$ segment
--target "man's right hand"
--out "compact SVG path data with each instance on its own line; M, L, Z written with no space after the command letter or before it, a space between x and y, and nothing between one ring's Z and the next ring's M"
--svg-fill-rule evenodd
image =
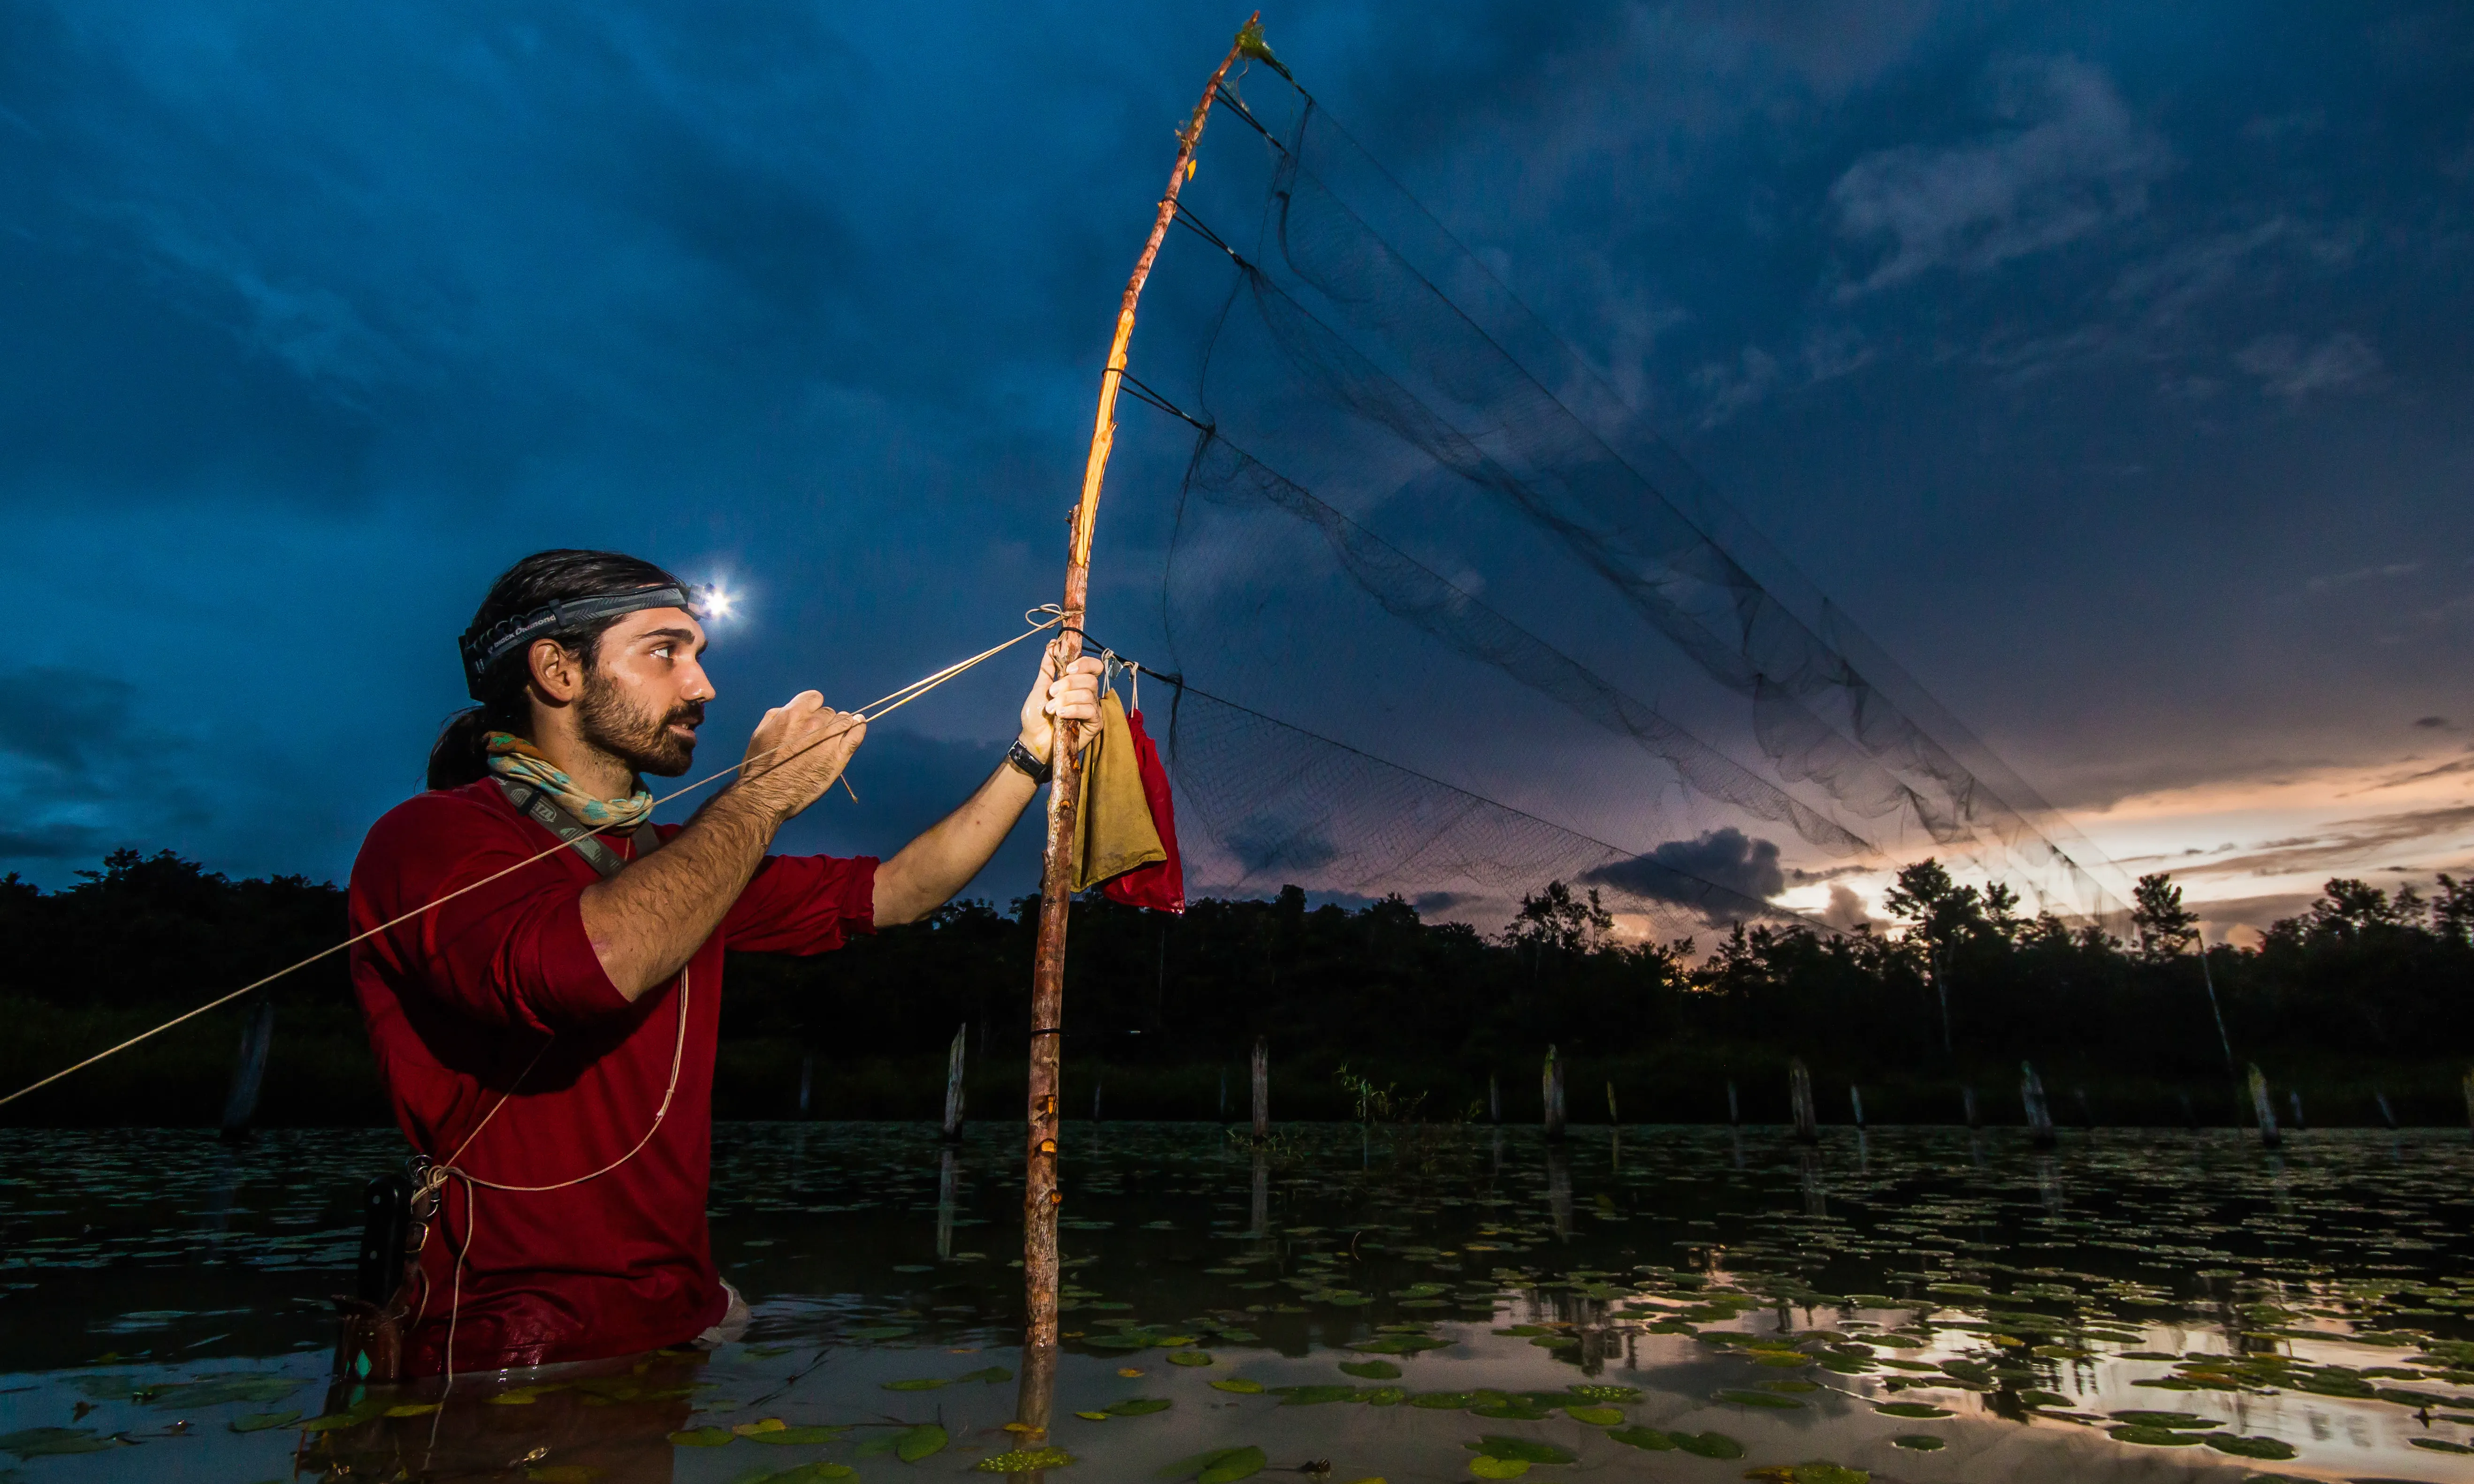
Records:
M865 736L866 721L858 714L828 709L817 691L802 692L782 706L767 711L751 738L737 789L768 805L779 820L788 820L812 804L836 781Z

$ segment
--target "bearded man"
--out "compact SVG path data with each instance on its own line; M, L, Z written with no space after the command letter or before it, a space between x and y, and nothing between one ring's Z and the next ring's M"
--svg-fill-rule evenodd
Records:
M715 1052L726 949L820 954L878 926L913 922L944 903L984 866L1046 778L1055 724L1097 718L1098 660L1079 660L1061 677L1045 661L1006 760L953 812L888 859L769 856L773 835L833 784L865 735L864 721L806 691L764 715L736 778L682 826L653 826L643 777L685 773L713 687L699 662L706 641L695 591L657 565L615 553L561 550L528 556L496 581L461 641L473 707L450 719L429 756L428 791L392 809L370 831L352 873L349 906L355 934L416 913L353 949L352 978L400 1129L427 1162L414 1212L417 1252L387 1349L405 1376L540 1366L728 1338L746 1314L710 1257L706 1216Z

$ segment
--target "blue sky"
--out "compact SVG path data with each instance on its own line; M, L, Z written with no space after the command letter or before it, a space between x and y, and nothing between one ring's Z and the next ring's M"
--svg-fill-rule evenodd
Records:
M0 866L55 884L114 845L172 846L224 870L341 875L368 822L413 789L435 723L462 700L451 645L492 573L542 545L617 545L744 589L751 616L717 635L711 754L728 754L761 707L806 684L856 702L990 642L1055 589L1099 356L1181 114L1239 17L1201 6L449 5L396 10L0 3L0 570L30 620L0 675ZM2474 629L2474 365L2465 354L2474 139L2474 18L2455 5L1876 5L1332 6L1264 16L1273 43L1321 100L1820 585L2117 857L2173 861L2244 920L2330 873L2420 874L2467 860ZM1021 679L988 674L904 713L853 770L861 794L800 823L794 844L888 850L993 761ZM1095 626L1157 581L1161 492L1135 467L1109 497ZM1163 282L1209 265L1171 251Z

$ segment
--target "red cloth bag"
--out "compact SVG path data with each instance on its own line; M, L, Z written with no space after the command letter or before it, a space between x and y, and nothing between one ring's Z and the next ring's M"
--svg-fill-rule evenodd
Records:
M1125 904L1181 914L1185 906L1180 852L1176 834L1172 790L1156 747L1145 730L1142 713L1136 709L1128 715L1142 787L1166 857L1160 862L1137 868L1102 883L1103 894L1109 899Z

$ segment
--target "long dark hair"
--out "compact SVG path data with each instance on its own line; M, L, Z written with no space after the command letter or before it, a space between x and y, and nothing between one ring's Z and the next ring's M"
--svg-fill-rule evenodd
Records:
M549 605L679 583L679 579L652 562L615 552L562 549L535 553L515 563L495 581L473 617L473 631L484 631ZM482 703L450 715L430 751L426 785L433 790L462 786L487 776L486 735L501 730L523 734L531 725L527 696L529 666L522 653L508 655L489 675ZM594 663L599 636L618 621L620 615L587 622L547 634L577 655L588 674Z

